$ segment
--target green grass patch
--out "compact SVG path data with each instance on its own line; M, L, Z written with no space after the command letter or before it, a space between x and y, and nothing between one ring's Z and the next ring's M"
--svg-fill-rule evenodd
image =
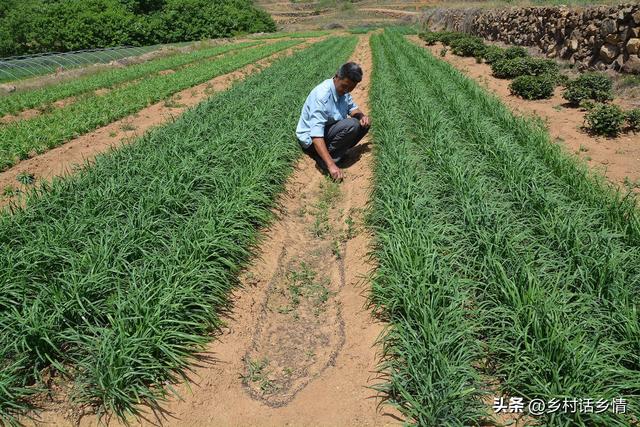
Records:
M69 97L78 95L101 88L108 88L164 70L171 69L235 50L248 47L255 46L258 42L245 42L206 48L187 53L177 54L126 67L127 68L105 70L98 73L82 77L52 86L26 91L16 92L0 98L0 115L15 114L29 108L41 108L58 100Z
M207 81L215 77L232 71L300 43L300 41L280 41L275 43L232 52L215 59L201 62L194 66L183 68L171 74L151 76L134 85L129 85L115 89L103 96L87 94L68 106L27 120L21 120L0 128L0 170L14 165L18 160L27 158L32 151L40 153L57 146L73 138L135 112L153 103L168 97L176 92Z

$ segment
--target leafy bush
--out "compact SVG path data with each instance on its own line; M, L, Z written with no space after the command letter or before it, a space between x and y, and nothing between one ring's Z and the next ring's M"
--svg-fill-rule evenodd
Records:
M598 104L594 101L590 99L585 99L581 101L580 100L579 107L585 110L589 111L596 107L597 105Z
M440 33L438 32L434 32L429 31L421 33L420 32L419 37L423 40L424 40L427 45L434 45L438 42L440 41Z
M640 130L640 108L636 108L627 112L626 116L626 120L629 128L629 130L636 131Z
M490 64L502 59L505 58L505 49L493 45L489 45L485 47L483 54L482 52L482 57L486 62Z
M504 56L506 59L523 58L528 57L529 55L527 51L524 47L516 46L512 46L505 49L504 50Z
M485 45L481 38L476 37L472 36L462 37L456 39L452 41L450 45L453 53L460 56L469 57L477 57L482 55L485 49Z
M595 72L589 72L581 75L576 79L567 83L567 89L562 96L573 105L579 105L582 100L591 99L600 102L604 102L613 99L612 82L610 78L603 73Z
M614 136L619 133L625 120L626 116L620 107L610 104L599 104L589 111L585 118L589 129L594 133L598 135L605 135Z
M543 75L543 74L555 76L559 73L559 67L555 61L540 58L526 57L518 57L510 59L505 58L492 63L492 71L494 76L500 78L507 78L509 79L525 75L534 76Z
M459 32L441 32L440 35L440 39L439 41L447 45L451 45L455 40L470 37L467 34Z
M231 36L240 33L276 31L275 23L267 13L254 7L251 0L222 0L213 2L208 0L27 0L11 3L0 17L0 56L56 51L66 51L123 45L142 45L184 41Z
M519 96L524 99L530 100L543 99L547 99L552 96L555 86L555 81L552 76L544 75L539 76L520 76L515 78L511 83L509 87L512 94Z

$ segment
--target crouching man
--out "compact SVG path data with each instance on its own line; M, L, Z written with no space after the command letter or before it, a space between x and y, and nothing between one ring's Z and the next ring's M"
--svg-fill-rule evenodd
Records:
M312 90L305 101L296 131L296 135L303 150L316 161L317 165L334 179L339 180L343 178L343 171L337 166L344 160L348 150L354 147L368 132L370 125L370 120L358 107L354 102L350 94L362 79L363 72L359 65L351 61L341 66L335 76L322 82Z

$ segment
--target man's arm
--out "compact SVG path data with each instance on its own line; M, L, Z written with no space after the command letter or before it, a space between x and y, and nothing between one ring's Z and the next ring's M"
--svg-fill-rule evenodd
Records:
M360 109L356 109L352 111L351 110L350 116L359 120L362 127L370 127L370 121L369 117L364 114Z
M325 141L323 137L312 137L312 142L316 151L320 157L324 162L332 178L336 180L345 178L341 169L336 165L328 151Z

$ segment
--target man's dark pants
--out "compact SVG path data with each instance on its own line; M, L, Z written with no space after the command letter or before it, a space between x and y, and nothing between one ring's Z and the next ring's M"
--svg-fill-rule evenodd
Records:
M326 123L324 133L324 139L330 155L333 159L343 158L348 150L354 147L367 133L369 129L361 126L359 120L355 118L348 118L338 121L330 120ZM327 167L316 151L313 144L303 151L309 155L317 162L318 166L326 171Z

